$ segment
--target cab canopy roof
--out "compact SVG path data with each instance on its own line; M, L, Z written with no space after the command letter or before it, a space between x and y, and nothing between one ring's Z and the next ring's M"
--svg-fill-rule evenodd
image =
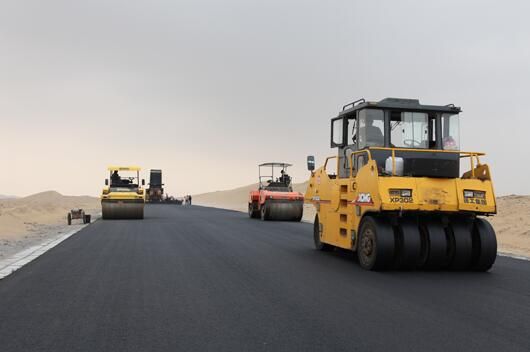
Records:
M140 167L136 166L122 166L110 165L112 166L108 166L108 170L111 171L140 171L141 169Z
M273 167L281 167L283 168L292 166L292 164L277 162L269 162L267 163L263 163L258 166L261 167L269 166Z
M418 112L434 112L451 113L455 114L461 112L461 108L457 107L453 104L441 105L424 105L420 103L418 99L386 98L378 102L372 102L366 101L362 98L345 105L339 115L349 114L355 111L367 108L374 109L388 109L409 111Z

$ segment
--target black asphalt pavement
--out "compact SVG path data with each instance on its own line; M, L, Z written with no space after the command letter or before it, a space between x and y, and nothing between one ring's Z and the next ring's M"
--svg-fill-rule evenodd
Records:
M379 273L363 271L347 252L324 253L315 251L312 244L312 224L252 221L243 213L209 208L160 205L147 207L145 220L97 221L0 282L0 351L143 351L497 351L530 351L530 262L500 257L490 273L420 272L391 272Z

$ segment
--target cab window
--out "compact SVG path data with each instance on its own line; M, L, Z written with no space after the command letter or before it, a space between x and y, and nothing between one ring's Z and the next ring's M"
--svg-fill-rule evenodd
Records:
M442 116L442 144L444 150L460 150L459 137L459 116L455 114L448 114L444 113Z
M357 139L357 131L356 118L348 118L347 123L348 121L347 132L347 144L350 145L355 145L357 142L356 137Z
M372 109L364 109L359 112L359 149L367 147L384 147L384 113L382 110Z
M343 118L337 118L332 120L332 124L331 145L332 147L341 146L344 144L343 137Z
M398 112L392 111L390 115L390 142L392 147L409 148L426 149L434 147L434 130L435 122L434 115L431 119L427 113L411 112Z

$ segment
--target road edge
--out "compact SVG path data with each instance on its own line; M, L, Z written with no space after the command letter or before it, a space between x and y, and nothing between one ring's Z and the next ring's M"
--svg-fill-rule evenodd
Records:
M61 234L44 242L19 251L10 257L1 261L0 262L0 280L1 280L10 275L19 269L32 261L70 237L91 224L88 224L68 232L65 234Z

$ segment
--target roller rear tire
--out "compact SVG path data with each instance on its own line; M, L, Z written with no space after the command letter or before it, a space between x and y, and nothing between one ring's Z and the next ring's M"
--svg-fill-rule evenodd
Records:
M254 203L249 203L248 208L248 214L250 218L259 218L260 216L260 211L256 209L255 208L253 204Z
M261 219L262 221L266 221L270 220L270 216L267 202L265 202L262 206L260 211Z
M320 251L329 251L333 249L333 246L330 245L322 242L321 241L320 227L318 215L315 216L314 225L314 244L316 249Z

